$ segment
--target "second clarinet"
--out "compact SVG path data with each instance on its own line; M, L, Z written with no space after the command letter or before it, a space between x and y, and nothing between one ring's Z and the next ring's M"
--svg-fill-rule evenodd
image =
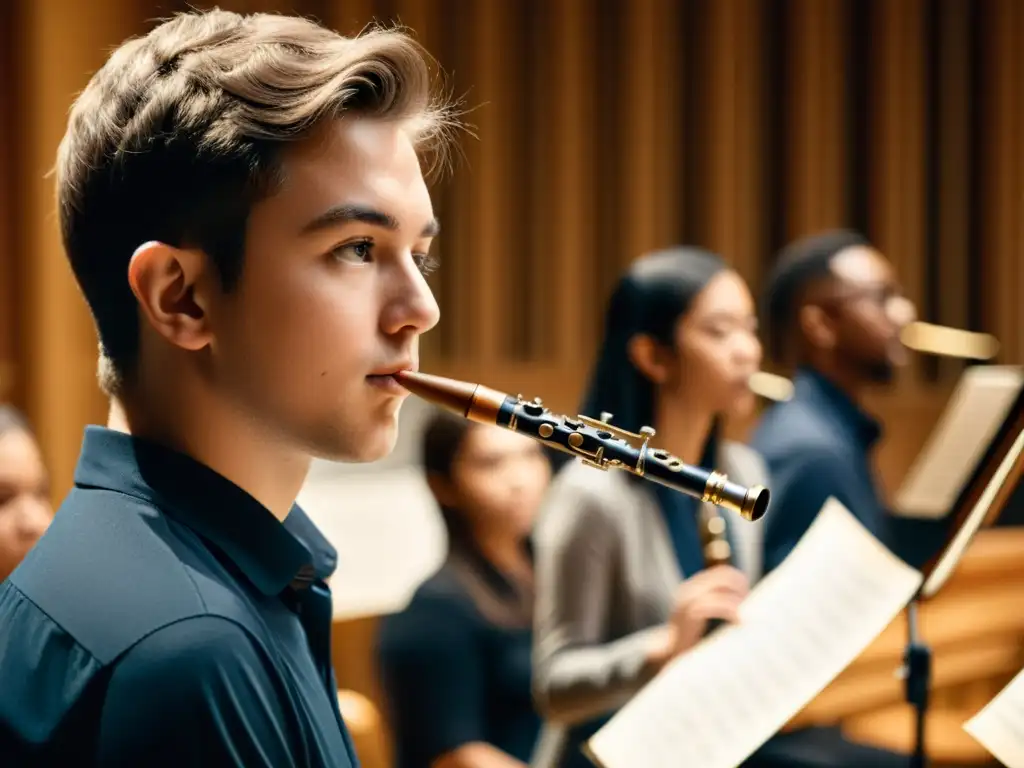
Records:
M756 521L764 515L769 503L770 492L762 486L744 487L729 481L725 474L686 464L666 451L650 446L655 431L648 426L635 433L611 425L612 414L602 414L600 420L584 416L570 417L553 413L544 406L539 398L530 401L478 384L404 370L394 377L413 394L431 403L475 422L503 427L533 438L552 448L571 454L590 466L603 470L620 469L738 513L745 520Z

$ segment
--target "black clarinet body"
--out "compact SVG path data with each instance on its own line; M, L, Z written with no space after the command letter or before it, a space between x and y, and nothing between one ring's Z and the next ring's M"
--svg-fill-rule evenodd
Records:
M768 489L761 486L746 487L730 482L725 474L688 465L666 451L649 445L656 431L645 425L636 434L611 424L612 414L604 413L598 420L583 415L571 417L554 413L545 407L539 398L528 400L479 384L411 371L400 371L393 376L412 393L427 401L472 421L502 427L539 441L549 447L577 458L587 465L601 470L620 469L692 496L706 503L733 510L748 521L758 520L766 513L770 496Z
M525 401L520 397L506 395L497 411L495 424L539 440L548 446L576 457L585 464L600 469L621 469L694 497L702 501L733 510L747 520L753 521L763 516L769 501L769 490L759 486L748 488L729 481L726 475L684 463L667 451L649 446L656 433L652 427L644 427L636 434L610 424L613 414L603 413L599 419L582 416L570 417L555 414L545 408L540 400Z

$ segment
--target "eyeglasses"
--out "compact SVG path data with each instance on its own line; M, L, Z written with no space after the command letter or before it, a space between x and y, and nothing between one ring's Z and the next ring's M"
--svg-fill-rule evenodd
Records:
M897 284L854 285L847 283L842 286L832 295L824 299L823 303L832 305L849 304L863 301L869 303L883 312L896 324L903 325L916 318L916 309Z

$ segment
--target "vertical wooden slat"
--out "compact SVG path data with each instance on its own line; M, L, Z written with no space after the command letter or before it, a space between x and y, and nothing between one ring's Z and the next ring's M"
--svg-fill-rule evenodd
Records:
M562 29L559 20L565 13L558 3L552 1L541 10L526 2L520 10L527 18L525 29L527 37L524 54L529 62L528 71L523 72L522 88L527 91L529 107L523 109L525 120L520 126L532 136L523 159L526 166L524 214L530 220L523 253L518 261L517 294L522 297L525 343L525 361L550 360L558 353L563 335L571 331L560 324L560 266L575 265L579 256L571 240L573 223L561 220L559 186L570 160L557 141L560 130L572 117L559 111L575 97L561 90L563 72L572 66L572 59L563 60L563 54L575 48L575 25ZM573 268L569 279L585 279L586 275Z
M675 189L677 198L676 203L681 220L677 235L683 244L702 245L707 242L708 216L707 196L705 187L710 143L714 140L703 117L709 97L706 47L708 16L713 0L679 0L679 14L675 31L679 47L678 82L676 100L681 118L680 145L675 171L678 178Z
M873 61L873 151L871 159L872 197L870 214L871 236L876 245L896 266L908 297L919 309L923 305L927 288L925 255L926 175L926 108L924 22L925 5L923 0L902 0L898 2L884 2L876 4L874 36L877 41L877 54Z
M92 6L87 14L75 0L36 0L25 4L19 51L25 78L26 105L19 128L26 157L18 187L25 194L24 253L32 255L25 260L24 349L31 351L26 362L26 397L29 415L36 426L53 479L52 495L57 502L70 488L83 428L89 422L105 422L107 405L96 384L97 346L93 323L63 253L55 212L53 179L45 174L53 167L56 150L64 132L69 104L115 45L144 28L142 8L133 0L112 0Z
M1008 227L1008 247L1000 255L1000 263L1005 271L999 275L1000 336L1005 340L1009 358L1016 363L1024 363L1024 264L1024 219L1021 215L1024 190L1024 84L1020 76L1024 62L1024 56L1020 44L1024 30L1024 7L1014 2L1008 24L1010 31L1007 36L1016 44L1008 46L1003 65L1007 74L1000 78L1000 94L1005 96L1007 114L1005 122L1007 133L1007 169L1013 183L1008 184L1008 195L1000 201Z
M600 177L600 170L591 163L594 139L591 124L596 118L594 111L596 79L592 67L594 27L587 0L552 0L550 39L558 43L549 47L553 54L545 114L551 116L545 129L551 131L550 152L544 175L550 175L550 198L545 196L547 212L542 221L544 235L532 245L540 251L546 264L537 271L535 283L539 289L540 303L527 310L542 320L543 324L534 328L534 333L548 333L551 343L544 348L553 359L575 361L584 356L596 337L584 297L594 297L597 285L594 276L593 186Z
M623 62L628 69L620 114L625 118L624 144L612 150L627 154L622 223L625 228L620 264L623 268L642 253L671 244L677 214L672 199L674 160L681 138L677 133L680 122L674 112L678 101L670 96L681 80L672 34L675 28L673 17L676 4L665 0L634 0L625 6L624 48L626 52Z
M1015 120L1013 133L1014 141L1013 174L1016 184L1008 204L1008 216L1015 225L1015 240L1013 249L1007 254L1007 263L1011 265L1002 293L1007 321L1007 328L1013 330L1012 361L1017 364L1024 364L1024 268L1024 218L1021 214L1021 202L1024 198L1024 80L1018 75L1024 68L1024 54L1019 43L1024 34L1024 8L1019 2L1014 6L1013 29L1013 38L1018 44L1013 50L1010 69L1014 74L1011 81Z
M983 207L982 238L983 250L975 260L984 271L982 284L985 315L985 328L1001 340L1003 361L1024 363L1020 310L1023 272L1019 264L1024 255L1020 216L1022 160L1021 131L1024 126L1021 95L1019 39L1024 9L1012 0L998 0L986 6L986 112L984 123L989 134L984 145L983 193L987 201Z
M18 88L21 72L17 65L15 50L18 4L13 2L0 3L0 73L4 73L0 80L0 402L16 398L20 394L17 389L19 342L17 329L20 300L18 258L15 224L17 220L16 170L17 154L16 117L19 113L18 105Z
M476 75L477 42L475 36L480 4L462 5L459 0L441 0L440 11L445 19L443 41L440 49L443 64L452 77L453 92L465 98L466 118L470 133L464 136L456 159L455 174L450 184L444 187L442 229L439 250L444 266L438 276L446 301L442 309L442 333L443 350L454 360L472 359L474 305L471 299L478 282L472 265L477 257L473 250L470 228L472 217L476 215L473 181L478 165L476 154L479 145L480 111L485 105Z
M469 242L462 270L472 275L472 290L464 298L472 309L469 315L470 353L473 359L488 364L499 360L506 349L506 314L514 309L507 281L503 279L515 256L509 247L505 229L518 208L517 201L508 193L507 176L515 171L515 162L508 155L510 113L517 106L510 103L505 88L507 49L510 45L505 24L506 16L512 10L504 0L481 0L475 4L474 45L474 76L481 106L476 113L480 141L469 144L470 168L466 178L470 196L458 213L465 217Z
M328 0L329 4L326 11L324 21L326 25L344 35L355 35L374 20L376 9L375 0Z
M590 216L590 225L594 233L594 248L590 261L595 288L590 307L583 311L597 316L621 273L628 249L625 240L623 204L629 186L626 180L630 158L626 150L625 119L621 113L625 106L629 70L627 60L633 50L622 44L630 7L626 0L592 0L589 7L592 15L593 43L593 56L588 63L591 74L587 80L574 86L588 88L595 103L595 110L590 128L593 135L591 161L593 168L593 205Z
M847 139L844 93L845 88L846 64L843 6L841 0L792 0L787 5L787 34L790 42L786 71L789 89L786 154L789 167L785 169L788 210L785 231L788 240L819 230L844 225L846 218L846 200L844 152Z
M971 97L969 90L970 64L969 0L944 0L932 11L940 14L936 31L937 70L930 73L936 86L938 130L932 193L937 201L932 213L931 231L935 233L934 242L929 254L935 260L926 267L935 274L933 296L936 322L960 328L968 328L969 229L970 128L969 124ZM962 368L961 361L942 359L939 370L942 380L952 380Z
M847 122L845 174L847 178L848 198L848 226L860 232L868 234L870 227L872 193L870 171L873 146L871 113L874 70L872 64L875 53L874 22L877 0L845 0L846 34L847 41L845 91Z
M761 92L760 0L716 0L710 8L707 53L711 58L708 68L710 101L705 119L710 123L709 132L712 137L707 177L709 226L708 246L720 253L748 280L756 281L760 274L765 230L763 220L760 138Z
M509 309L504 320L505 356L518 363L531 360L531 310L522 302L533 282L529 274L530 265L536 263L529 252L536 240L536 222L529 214L528 200L534 185L536 170L529 161L537 152L538 137L533 130L535 123L532 116L545 103L536 88L535 48L541 38L537 28L548 14L531 10L523 4L507 4L508 13L504 19L506 45L503 58L503 94L508 107L503 116L507 138L504 147L503 195L508 207L504 212L502 235L506 243L507 260L503 265L503 282Z

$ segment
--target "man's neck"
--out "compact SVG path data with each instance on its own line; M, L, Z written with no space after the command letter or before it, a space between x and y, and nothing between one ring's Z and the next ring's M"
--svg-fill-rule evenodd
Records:
M306 478L311 462L309 456L286 450L259 431L252 421L222 408L216 409L199 407L197 399L191 399L191 404L179 408L167 403L158 408L144 404L144 400L137 397L127 403L116 399L112 401L108 419L109 428L158 443L187 455L218 473L248 493L282 521L286 518Z
M846 395L853 402L859 407L863 407L863 400L866 387L862 379L843 370L841 366L826 362L815 362L807 366L827 380Z
M677 399L661 397L658 404L656 422L656 435L653 442L658 448L666 450L687 464L699 465L703 457L702 455L714 421L714 414L691 404L683 403Z

